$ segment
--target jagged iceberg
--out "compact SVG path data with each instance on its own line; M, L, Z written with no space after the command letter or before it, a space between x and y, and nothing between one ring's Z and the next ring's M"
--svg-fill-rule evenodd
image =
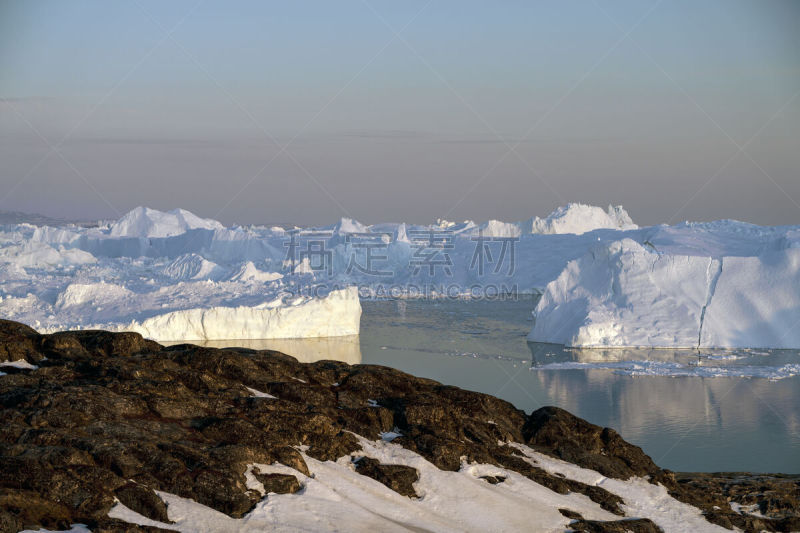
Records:
M145 207L137 207L122 217L111 225L109 233L112 237L135 237L140 238L167 237L184 233L192 229L205 229L212 230L225 228L222 224L214 220L201 218L186 210L177 209L167 212L163 212Z
M529 233L548 234L581 234L599 229L609 229L626 230L638 228L622 206L609 206L606 212L600 207L576 203L571 203L555 210L547 217L543 219L536 217L528 221L530 228Z

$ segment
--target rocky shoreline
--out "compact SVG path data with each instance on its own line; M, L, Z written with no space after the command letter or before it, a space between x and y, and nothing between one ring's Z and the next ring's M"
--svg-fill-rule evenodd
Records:
M235 519L246 517L269 494L294 494L303 499L303 479L314 475L307 462L351 460L353 472L379 482L401 496L417 502L420 471L409 465L384 463L362 452L364 440L390 442L422 457L443 472L456 472L471 464L490 465L521 476L560 495L580 494L617 519L592 520L569 508L557 509L572 531L661 531L653 520L631 514L629 502L600 483L588 483L552 472L519 450L523 447L616 481L643 478L664 487L671 498L699 509L705 521L732 530L800 531L800 476L735 473L681 474L659 468L641 449L624 441L613 429L600 428L555 407L540 408L529 415L494 397L447 386L389 368L329 361L305 364L273 351L204 348L187 344L164 347L137 334L84 331L42 335L22 324L0 319L0 362L19 362L0 367L0 532L30 529L68 530L72 524L86 524L91 531L165 531L173 521L161 492L189 499ZM108 515L118 505L162 526L135 524ZM506 476L490 474L479 476L485 484L503 486ZM263 472L251 465L285 465L287 473Z

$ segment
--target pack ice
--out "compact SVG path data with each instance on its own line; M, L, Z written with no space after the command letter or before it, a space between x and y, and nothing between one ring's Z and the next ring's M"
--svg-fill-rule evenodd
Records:
M68 329L104 329L114 331L135 331L157 341L329 337L359 334L361 308L356 287L329 288L315 285L314 280L270 270L264 260L278 252L240 228L227 229L217 221L204 219L180 208L166 213L140 206L112 223L90 228L70 224L58 227L18 224L4 225L0 240L0 312L4 318L14 318L49 331ZM310 290L306 295L296 289L299 284ZM251 259L261 260L259 268Z
M88 228L74 224L36 225L22 222L0 225L0 314L30 324L42 332L81 327L138 331L155 340L212 340L338 336L358 334L361 309L358 297L492 297L504 293L541 293L529 339L577 346L722 347L800 348L800 226L761 227L730 220L638 228L623 208L569 204L548 215L519 222L490 221L483 223L438 221L434 224L388 223L368 225L346 218L328 226L308 228L224 225L180 209L164 212L140 206L115 221Z

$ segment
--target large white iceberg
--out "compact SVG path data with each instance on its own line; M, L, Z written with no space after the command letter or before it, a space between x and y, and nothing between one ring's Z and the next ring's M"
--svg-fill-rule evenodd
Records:
M629 238L595 248L579 259L570 262L557 278L548 284L535 309L535 322L529 340L565 344L571 346L660 346L691 347L697 345L702 311L707 296L708 278L713 267L710 258L656 254Z
M756 257L726 257L720 260L718 279L707 307L700 339L700 346L784 348L800 348L800 248L788 248L783 250L770 251Z
M350 288L332 292L324 297L306 298L286 304L226 307L195 308L178 310L156 315L141 321L134 320L129 323L111 323L92 325L91 329L105 329L115 331L135 331L151 339L167 341L183 340L188 341L262 339L291 339L313 337L332 337L358 335L359 331L361 310L357 289Z
M773 249L758 256L708 256L660 252L650 243L643 245L628 238L596 247L577 260L570 261L558 277L547 285L534 311L535 322L528 340L586 347L787 348L800 347L800 248Z

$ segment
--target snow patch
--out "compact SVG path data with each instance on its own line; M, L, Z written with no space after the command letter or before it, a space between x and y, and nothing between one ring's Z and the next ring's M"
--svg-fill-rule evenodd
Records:
M307 476L285 465L249 465L245 474L247 488L264 495L264 486L254 477L253 472L290 474L296 476L303 489L296 494L268 494L246 517L236 520L193 501L163 492L157 493L168 504L168 515L175 524L163 524L143 517L118 502L109 513L110 517L145 526L162 527L182 532L197 531L213 532L234 531L398 531L476 532L491 531L564 531L571 521L559 512L559 508L570 509L591 520L617 520L621 518L604 510L583 494L558 494L515 472L492 465L464 463L457 472L442 471L416 453L390 442L369 440L359 437L362 450L334 461L319 461L302 454L312 476ZM549 471L593 485L598 485L622 497L628 516L649 518L667 531L684 532L727 531L704 520L699 510L671 498L664 487L636 478L626 481L609 479L595 472L548 457L522 445L516 445L529 460ZM412 499L394 492L379 482L355 472L353 461L364 455L384 463L415 467L420 479L413 485L420 498ZM504 483L490 484L480 478L488 475L505 477Z
M274 396L251 388L250 387L246 387L246 389L250 392L253 397L259 398L274 399L278 399Z
M33 370L38 369L38 366L32 364L23 359L13 361L8 361L0 362L0 367L10 367L19 369L24 370Z

